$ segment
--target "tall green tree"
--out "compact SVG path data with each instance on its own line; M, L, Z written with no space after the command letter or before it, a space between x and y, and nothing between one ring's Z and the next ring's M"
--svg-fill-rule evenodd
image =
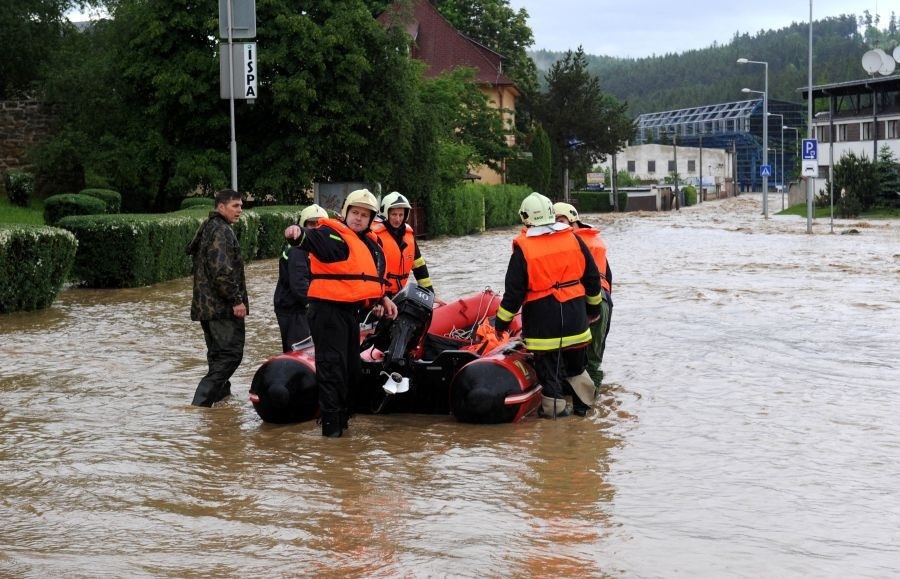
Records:
M551 190L558 193L564 186L561 178L567 169L582 174L596 162L604 160L606 156L622 149L634 133L634 126L627 114L627 105L600 91L599 80L587 70L587 61L583 50L580 46L576 52L568 51L562 59L554 64L546 76L548 90L537 97L535 110L536 116L548 133L554 152L554 162L557 178L551 186Z
M78 6L82 6L86 3L73 0L0 0L0 47L4 48L3 55L0 59L0 99L5 99L15 95L33 90L45 71L45 65L53 52L61 43L65 34L75 30L65 17L66 10Z

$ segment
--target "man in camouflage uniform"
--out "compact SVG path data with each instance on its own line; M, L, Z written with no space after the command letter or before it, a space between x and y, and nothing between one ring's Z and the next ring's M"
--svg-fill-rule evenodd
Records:
M226 188L215 195L216 208L198 229L193 239L185 249L193 262L193 296L191 306L191 320L201 322L207 347L208 372L197 386L192 405L209 407L230 395L230 378L242 361L245 338L245 318L248 313L248 302L243 263L237 238L231 226L240 218L242 211L242 199L240 193Z

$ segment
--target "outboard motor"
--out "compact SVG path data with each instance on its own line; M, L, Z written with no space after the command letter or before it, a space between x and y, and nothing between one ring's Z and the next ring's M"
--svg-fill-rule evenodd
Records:
M419 286L414 280L410 280L393 299L398 309L398 315L385 330L389 332L390 342L384 352L385 368L403 369L407 366L408 358L407 354L420 342L431 322L434 304L434 293Z

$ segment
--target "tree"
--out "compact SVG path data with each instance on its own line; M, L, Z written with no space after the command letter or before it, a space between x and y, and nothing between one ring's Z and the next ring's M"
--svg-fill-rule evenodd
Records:
M896 207L900 206L900 165L895 158L891 149L888 145L883 145L879 150L878 160L876 166L879 184L879 189L873 201L873 205L884 207Z
M599 80L588 72L584 51L580 46L576 52L568 51L562 59L554 64L546 76L548 90L536 98L535 115L548 132L554 153L554 164L557 170L556 176L561 177L567 169L576 169L583 174L596 162L604 160L606 156L622 149L634 133L634 124L627 115L627 105L600 91ZM561 179L554 179L555 183L562 185ZM559 192L559 188L553 187L555 192Z
M44 66L52 53L61 42L65 34L75 31L65 17L66 11L73 6L85 4L71 0L1 0L0 5L0 46L4 47L3 56L0 60L0 99L6 99L18 93L23 93L32 90L44 70Z

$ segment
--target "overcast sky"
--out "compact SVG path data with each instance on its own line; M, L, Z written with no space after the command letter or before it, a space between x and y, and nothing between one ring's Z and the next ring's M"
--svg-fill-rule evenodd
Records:
M754 35L761 30L780 29L794 22L808 23L810 14L810 0L761 0L734 2L719 0L690 0L683 2L672 0L509 0L509 6L515 10L525 8L529 15L528 23L534 34L534 49L564 51L582 46L587 54L634 58L705 48L716 42L721 45L730 42L736 32ZM813 21L843 14L862 15L864 10L882 14L880 28L886 28L892 10L900 15L900 0L813 0Z

